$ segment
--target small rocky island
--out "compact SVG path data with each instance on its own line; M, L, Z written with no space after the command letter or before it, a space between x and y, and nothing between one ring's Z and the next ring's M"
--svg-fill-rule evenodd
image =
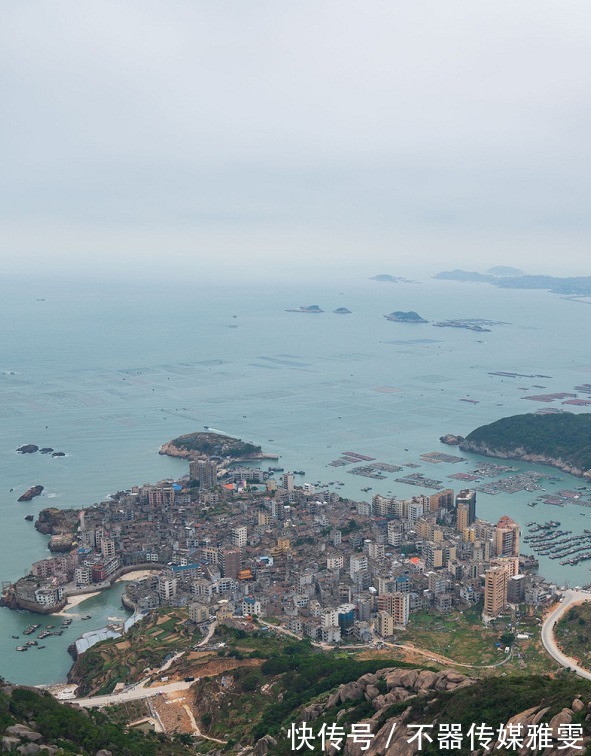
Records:
M38 451L42 454L51 454L52 458L60 457L64 457L67 455L65 453L60 451L56 452L52 447L45 447L41 448L34 444L25 444L17 448L17 453L24 454L32 454Z
M387 320L396 322L409 323L428 323L428 321L424 319L415 312L413 311L404 312L402 311L395 311L387 315L384 316Z
M18 447L16 451L21 454L29 454L36 453L39 449L38 445L30 444L25 444Z
M310 313L314 314L323 313L324 311L317 305L311 305L307 306L301 306L298 308L287 309L286 312Z
M459 446L465 439L462 435L446 434L439 438L439 441L445 444L453 446Z
M585 413L577 414L562 412L548 415L526 414L508 417L480 427L471 432L459 445L460 450L503 459L517 459L553 466L575 476L591 478L591 414Z
M35 485L30 488L26 491L18 498L18 502L27 502L31 501L35 497L40 496L44 489L44 486L40 485Z
M332 312L335 314L345 315L346 314L352 314L352 313L349 309L344 307L341 307L336 309Z
M162 446L158 454L193 460L216 457L233 461L243 461L257 459L276 459L277 455L263 453L260 446L235 438L212 432L195 432L175 438Z

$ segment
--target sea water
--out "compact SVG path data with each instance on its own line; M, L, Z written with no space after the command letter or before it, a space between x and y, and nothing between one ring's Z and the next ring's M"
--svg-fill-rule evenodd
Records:
M483 459L443 446L437 439L446 432L463 434L492 420L549 406L579 412L581 408L523 400L528 393L573 392L576 384L591 382L591 363L585 339L591 323L590 305L546 292L505 290L485 285L430 280L405 284L337 280L324 283L208 286L206 281L173 285L12 282L0 291L0 502L3 515L0 536L0 577L12 582L28 570L32 562L49 556L47 541L24 517L47 507L84 507L129 486L187 474L187 462L158 455L160 444L178 435L211 427L263 446L264 451L278 453L281 467L307 471L297 482L335 481L332 489L355 500L368 500L377 492L406 498L424 490L394 482L399 472L380 481L348 474L348 468L327 466L344 451L355 451L389 464L418 463L416 471L457 490L465 485L447 476L472 469ZM20 683L62 682L72 661L65 649L77 634L105 625L108 616L120 614L120 586L73 609L93 616L58 638L46 638L46 649L17 653L11 636L32 622L52 623L52 619L0 609L0 675ZM579 506L526 506L537 494L477 495L477 516L493 521L506 513L521 523L556 519L575 534L590 526L589 510ZM425 319L482 318L503 322L488 333L386 321L384 315L395 310L415 310ZM571 568L540 556L540 573L562 584L579 585L589 583L589 562ZM514 467L559 475L563 480L547 489L577 488L583 482L550 468L508 461ZM461 455L468 461L456 464L428 464L419 455L435 451ZM16 454L16 448L27 442L65 452L66 457ZM45 486L44 494L29 503L17 503L18 496L35 483ZM505 378L489 374L498 371L543 375L549 378ZM316 303L326 312L312 315L285 310ZM349 307L350 315L333 314L337 307Z

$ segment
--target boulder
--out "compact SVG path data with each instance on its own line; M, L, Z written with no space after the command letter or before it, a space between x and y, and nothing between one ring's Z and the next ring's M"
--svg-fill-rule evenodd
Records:
M255 756L264 756L267 754L272 752L272 748L277 745L277 741L273 737L269 735L264 735L261 739L257 741L253 752Z
M446 670L441 671L450 682L459 683L465 679L464 676L458 673L453 670Z
M372 705L375 710L378 711L385 707L385 696L383 695L377 695L372 701Z
M419 674L417 679L414 684L414 689L418 691L424 691L432 688L434 684L437 679L437 673L426 670L422 670Z
M560 725L566 724L570 724L572 721L573 710L565 708L551 719L549 724L552 731L552 735L553 739L558 739L558 729Z
M44 739L40 733L34 731L29 727L22 724L16 724L8 727L6 730L6 734L26 739L33 742L38 742Z
M419 670L413 669L404 671L400 679L400 685L406 688L412 688L416 681L419 675Z
M340 702L344 703L347 701L354 701L363 697L364 693L364 689L357 681L342 685L339 687L339 694Z
M582 711L585 709L585 705L581 699L577 697L573 702L571 706L573 712L577 713Z
M530 724L535 725L537 725L544 717L549 710L549 707L544 707L539 711L535 714L533 716L531 719Z
M4 736L1 740L1 746L2 752L11 752L15 751L20 742L19 738L11 736Z
M313 721L321 715L325 708L322 704L313 704L303 709L301 717L301 721L306 722ZM328 701L326 707L326 708L330 708ZM338 693L332 695L338 695Z
M396 669L394 670L385 670L385 674L384 676L388 690L395 687L399 687L401 684L401 679L403 674L403 670Z
M363 685L375 685L378 681L378 676L374 674L370 673L366 673L365 675L361 676L358 680L359 683Z
M42 752L42 747L37 744L38 743L31 742L21 745L15 750L23 756L36 756Z
M374 685L367 685L365 689L365 696L366 700L370 701L374 699L375 697L380 695L379 689Z
M326 704L326 709L329 709L339 704L340 702L340 690L337 691L329 695ZM304 709L304 713L308 711L308 709L314 707L307 707ZM310 720L303 719L303 721L308 721Z

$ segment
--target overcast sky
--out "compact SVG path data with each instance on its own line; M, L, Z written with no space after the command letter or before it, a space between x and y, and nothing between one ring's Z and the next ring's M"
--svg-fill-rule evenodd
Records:
M147 276L188 274L216 278L232 274L310 276L336 266L360 273L427 274L454 267L484 270L492 264L515 264L531 272L590 273L590 159L591 3L587 0L497 0L490 2L467 0L186 0L54 0L6 0L0 25L0 251L4 271L120 276L141 272Z

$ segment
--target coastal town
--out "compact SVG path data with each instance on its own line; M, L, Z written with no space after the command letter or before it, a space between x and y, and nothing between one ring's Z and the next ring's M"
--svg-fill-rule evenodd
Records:
M230 618L264 618L281 624L287 632L326 644L346 642L372 643L376 636L386 639L407 625L413 612L431 609L443 614L482 602L485 623L504 613L511 604L537 606L551 600L554 588L534 573L538 562L531 556L520 555L520 526L506 515L493 524L477 517L476 490L444 488L405 499L375 494L370 502L345 500L334 491L317 489L312 483L295 484L304 472L248 466L231 457L211 457L194 451L184 478L134 487L113 495L110 499L81 510L43 510L36 527L51 535L49 547L56 555L34 563L29 574L3 588L2 604L47 614L63 610L68 598L102 590L126 573L144 571L140 578L128 581L122 602L138 616L160 607L186 607L189 619L198 625Z

